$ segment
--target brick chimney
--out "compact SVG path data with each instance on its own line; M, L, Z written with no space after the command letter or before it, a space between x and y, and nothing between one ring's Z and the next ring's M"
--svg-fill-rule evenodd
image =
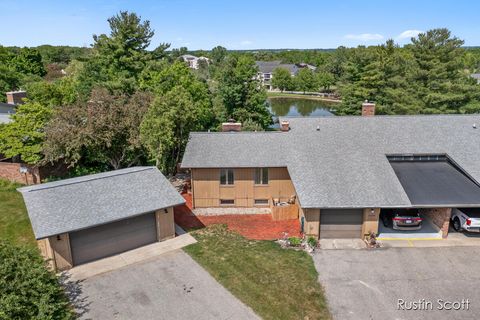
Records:
M24 91L12 91L6 93L7 98L7 102L8 104L17 105L22 104L24 103L23 99L26 98L26 92Z
M229 119L228 122L222 123L222 132L240 132L242 128L242 124L238 122L234 122L236 121L232 119Z
M290 129L289 125L289 121L283 120L280 123L280 130L283 132L288 132Z
M368 102L366 99L364 103L362 103L362 116L374 116L375 114L375 104L373 103Z

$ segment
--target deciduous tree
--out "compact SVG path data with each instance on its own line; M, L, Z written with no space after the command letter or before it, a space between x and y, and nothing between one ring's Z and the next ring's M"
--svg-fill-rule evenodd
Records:
M285 68L279 67L273 71L272 78L272 84L274 87L280 89L283 93L283 91L292 89L293 83L292 76L290 73L290 71Z
M303 91L304 94L308 91L314 91L318 90L318 86L317 79L313 71L308 68L302 68L297 74L294 79L296 86L297 90Z
M259 80L256 79L257 71L254 60L246 56L237 57L229 57L225 67L222 71L219 82L219 94L226 109L226 114L240 122L250 121L258 124L265 129L272 123L272 118L267 106L266 93Z
M37 102L28 102L17 107L16 113L11 115L12 122L0 126L0 152L7 157L13 157L20 155L22 160L29 164L37 164L42 160L43 156L42 152L45 135L44 128L46 124L52 116L53 110L51 107L43 105Z
M169 174L175 172L175 166L180 160L189 136L190 132L204 129L203 125L199 119L203 118L204 109L203 102L195 100L190 92L184 86L178 85L162 95L157 97L148 111L141 125L141 135L143 143L147 148L151 157L155 160L158 167L165 173Z
M148 93L137 92L132 95L118 94L111 94L105 89L94 89L88 102L80 101L71 106L60 108L46 128L46 141L44 145L45 160L52 161L62 160L72 166L82 161L90 163L107 164L112 170L139 164L146 154L140 140L140 125L151 101L151 97Z

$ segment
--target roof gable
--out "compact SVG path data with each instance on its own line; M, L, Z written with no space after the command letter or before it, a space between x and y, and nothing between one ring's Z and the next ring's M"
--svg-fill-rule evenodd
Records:
M19 189L23 196L36 238L39 239L54 235L86 228L119 220L164 208L184 203L184 200L156 167L135 167L81 177L26 187Z
M320 208L361 207L407 207L412 205L386 156L390 154L446 154L474 179L480 182L480 130L473 127L473 123L480 123L480 115L454 116L434 115L436 116L391 116L357 117L281 118L289 121L291 130L287 132L239 133L214 133L192 134L183 159L182 166L192 168L227 167L257 167L280 166L287 167L296 190L302 207Z

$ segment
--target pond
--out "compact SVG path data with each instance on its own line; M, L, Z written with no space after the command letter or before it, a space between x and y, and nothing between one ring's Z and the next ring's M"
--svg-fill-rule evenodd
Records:
M304 116L308 117L329 116L333 116L334 109L336 104L335 102L331 102L314 99L290 98L285 98L270 98L268 101L270 106L270 110L275 118L286 116L294 117L297 116L299 117Z

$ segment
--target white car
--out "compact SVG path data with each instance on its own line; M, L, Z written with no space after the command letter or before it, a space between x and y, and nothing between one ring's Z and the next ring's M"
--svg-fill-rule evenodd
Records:
M451 218L453 227L455 231L459 231L463 230L473 232L480 232L480 208L453 208Z

